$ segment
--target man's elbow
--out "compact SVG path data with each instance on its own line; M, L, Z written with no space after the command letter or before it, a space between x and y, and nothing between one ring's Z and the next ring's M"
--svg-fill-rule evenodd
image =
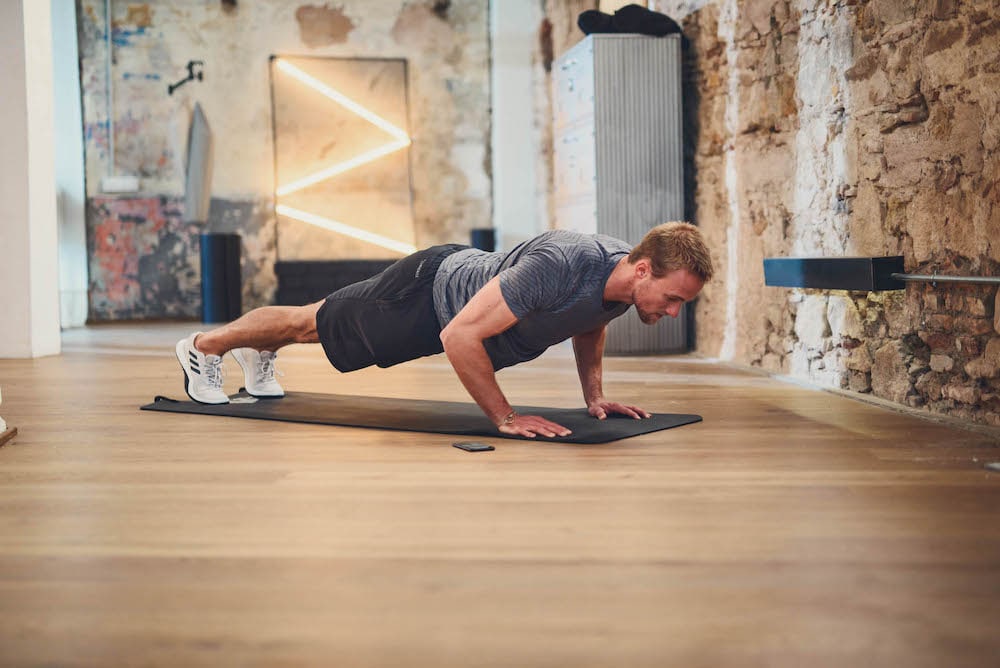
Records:
M484 339L472 328L458 324L452 321L440 333L439 337L446 355L451 351L465 350L468 345L477 343L482 345Z
M456 343L461 337L459 329L455 327L453 322L442 329L439 336L443 349L447 353L449 349L454 347Z

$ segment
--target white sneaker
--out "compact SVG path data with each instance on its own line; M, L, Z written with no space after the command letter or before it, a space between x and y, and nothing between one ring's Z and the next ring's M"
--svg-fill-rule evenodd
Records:
M269 351L258 351L251 348L238 348L230 351L244 372L244 386L248 394L257 398L278 397L283 397L285 392L275 378L275 361L278 353Z
M206 355L197 350L194 346L194 341L200 331L177 343L175 349L177 358L184 372L185 378L185 391L192 400L205 404L222 404L229 403L229 399L223 390L222 369L222 357L215 355Z

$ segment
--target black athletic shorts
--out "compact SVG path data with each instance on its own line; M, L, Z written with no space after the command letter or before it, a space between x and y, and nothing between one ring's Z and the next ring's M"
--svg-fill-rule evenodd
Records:
M442 352L439 324L434 306L433 283L438 267L448 255L469 247L461 245L441 245L417 252L395 263L376 276L341 289L328 296L316 315L318 337L331 364L341 372L357 370L374 364L384 368L417 358Z

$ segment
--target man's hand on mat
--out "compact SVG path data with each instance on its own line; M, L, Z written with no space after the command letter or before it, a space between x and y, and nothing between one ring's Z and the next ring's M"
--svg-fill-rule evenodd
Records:
M650 418L651 414L639 407L626 405L616 402L607 401L603 399L592 403L588 407L589 414L601 420L606 419L609 414L614 413L622 414L635 419Z
M516 414L511 422L502 422L498 427L499 431L509 434L514 434L532 438L539 434L546 437L566 436L572 433L569 429L538 416Z

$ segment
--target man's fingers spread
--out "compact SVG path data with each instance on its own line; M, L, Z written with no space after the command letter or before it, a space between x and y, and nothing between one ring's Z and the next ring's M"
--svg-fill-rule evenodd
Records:
M561 431L565 429L562 425L546 420L542 418L539 418L540 422L540 426L548 429L554 431Z
M636 419L648 418L651 417L651 414L635 406L629 406L621 405L622 412Z
M529 429L533 430L534 434L538 434L547 437L553 437L554 433L548 429L542 426L534 426Z
M538 435L551 438L570 435L572 431L556 423L544 419L538 416L519 416L518 424L510 427L503 425L500 429L501 432L514 434L530 438L534 438Z
M632 407L627 406L623 405L618 405L616 408L617 412L619 412L638 420L640 416L635 411Z

